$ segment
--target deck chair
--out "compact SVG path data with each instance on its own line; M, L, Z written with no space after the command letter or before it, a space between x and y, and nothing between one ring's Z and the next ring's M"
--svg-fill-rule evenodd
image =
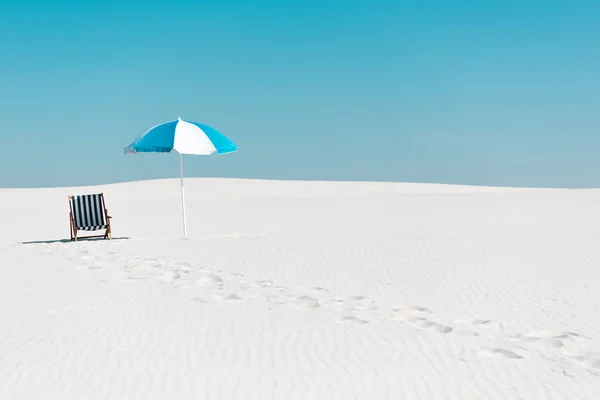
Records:
M98 194L93 194L69 196L70 218L71 241L76 241L80 238L97 238L112 239L112 235L110 223L111 216L109 216L105 204L103 192ZM104 235L78 237L78 230L87 231L92 231L105 230Z

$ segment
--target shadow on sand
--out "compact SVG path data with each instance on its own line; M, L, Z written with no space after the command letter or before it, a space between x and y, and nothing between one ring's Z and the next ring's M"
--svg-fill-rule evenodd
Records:
M66 243L77 243L68 239L58 239L56 240L49 240L33 241L19 242L18 244L28 245L29 244L43 244ZM112 239L96 238L78 238L78 242L106 241L108 242L118 240L129 240L129 237L113 237Z

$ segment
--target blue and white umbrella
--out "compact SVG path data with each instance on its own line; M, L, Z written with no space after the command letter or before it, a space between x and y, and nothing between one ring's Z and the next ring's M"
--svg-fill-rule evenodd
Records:
M180 165L181 193L184 238L187 238L187 231L183 174L183 163L182 154L189 154L198 155L225 154L235 152L239 147L217 130L209 126L195 122L187 121L179 119L154 126L141 134L128 146L124 150L125 154L131 153L150 152L169 153L175 151L179 153Z

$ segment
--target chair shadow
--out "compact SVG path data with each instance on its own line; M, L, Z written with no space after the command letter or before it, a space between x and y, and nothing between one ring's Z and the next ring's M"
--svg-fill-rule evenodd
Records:
M54 240L50 240L32 241L19 242L18 244L28 245L29 244L45 244L64 243L68 243L75 242L69 239L58 239ZM87 241L95 241L128 240L132 238L128 237L113 237L112 239L96 238L89 238L81 237L83 238L78 238L78 242Z

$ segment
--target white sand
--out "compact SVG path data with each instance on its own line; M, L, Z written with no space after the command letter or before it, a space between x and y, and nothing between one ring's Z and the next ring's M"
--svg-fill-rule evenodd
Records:
M600 399L600 190L505 189L413 184L277 182L243 180L187 179L189 240L182 240L178 180L164 180L72 189L0 190L0 399L162 399L537 399ZM113 222L114 241L23 243L69 239L67 195L104 191Z

